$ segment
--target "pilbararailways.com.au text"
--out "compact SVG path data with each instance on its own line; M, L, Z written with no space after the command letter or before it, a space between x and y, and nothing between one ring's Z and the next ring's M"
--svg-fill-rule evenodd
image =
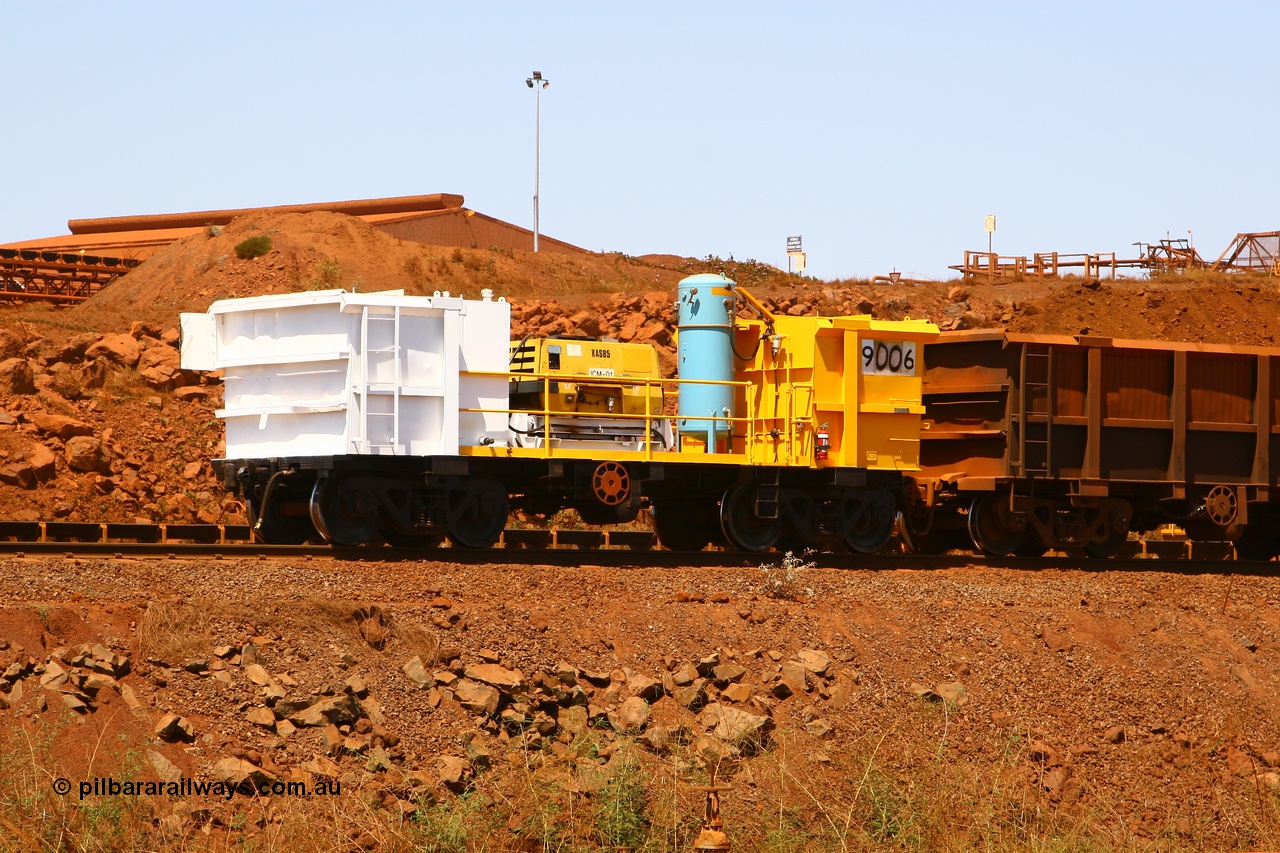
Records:
M298 797L317 796L336 796L341 794L341 781L320 779L312 783L280 780L257 782L247 779L238 783L183 777L175 781L120 781L110 778L99 777L78 782L77 789L80 801L90 797L115 796L161 796L184 797L202 796L219 797L229 800L235 797L292 796ZM70 793L72 786L70 780L59 778L53 782L54 792L64 796Z

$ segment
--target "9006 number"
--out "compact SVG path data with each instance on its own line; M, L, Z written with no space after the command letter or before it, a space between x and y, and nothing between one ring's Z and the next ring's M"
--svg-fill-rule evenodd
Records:
M907 341L878 341L866 339L862 343L862 372L867 375L884 375L914 376L916 364L916 343Z

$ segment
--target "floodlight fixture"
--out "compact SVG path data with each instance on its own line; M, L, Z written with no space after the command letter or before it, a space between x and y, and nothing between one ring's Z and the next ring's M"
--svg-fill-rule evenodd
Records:
M528 87L535 90L535 185L533 199L534 210L533 217L533 252L539 252L539 202L540 158L540 92L549 86L549 80L544 79L541 72L535 70L525 82ZM535 87L535 82L542 84Z

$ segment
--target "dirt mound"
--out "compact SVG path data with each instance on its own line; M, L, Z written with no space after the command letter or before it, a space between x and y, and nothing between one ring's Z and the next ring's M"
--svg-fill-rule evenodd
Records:
M658 254L635 257L617 253L569 255L518 252L504 249L435 247L399 240L354 217L324 212L303 214L253 214L176 242L73 311L84 317L144 319L170 325L180 310L201 311L216 299L312 289L403 290L417 295L443 291L476 297L485 288L516 303L521 315L563 316L563 327L583 308L602 313L617 308L617 298L660 292L673 296L680 278L703 271L727 274L779 313L833 315L868 312L878 318L927 317L946 329L1008 327L1013 331L1271 345L1280 326L1280 297L1273 279L1199 273L1153 281L1026 280L996 283L978 281L888 285L858 280L820 282L787 274L764 263L710 257L701 260ZM237 258L235 247L249 237L269 236L272 249L251 260ZM672 321L666 307L644 317L645 324Z
M1280 291L1275 280L1244 280L1224 276L1217 282L1178 287L1178 282L1111 285L1094 282L1065 287L1048 296L1022 304L1009 326L1012 331L1032 333L1085 334L1122 338L1149 339L1241 345L1274 346L1280 330Z
M86 303L86 310L130 312L158 309L167 311L202 310L217 299L316 289L339 288L373 290L404 288L419 292L428 284L422 266L420 246L393 238L358 218L330 213L286 214L243 215L224 227L214 227L171 244ZM250 237L270 237L270 251L251 260L237 257L236 246Z
M122 323L127 332L100 334L52 324L47 310L29 315L33 322L15 323L0 335L0 354L16 351L22 355L0 360L0 518L7 520L60 520L90 522L242 523L244 510L219 489L207 460L220 454L223 430L212 414L222 397L218 380L179 369L178 329L162 329L140 321Z
M674 291L678 280L691 273L726 270L749 282L789 276L765 265L661 256L638 258L615 253L571 255L520 252L506 249L437 247L396 239L356 217L320 212L304 214L253 214L175 242L83 304L76 311L169 317L180 311L201 311L217 299L306 290L339 288L366 291L398 289L425 296L440 290L477 298L485 287L506 298L560 297L571 301L581 295L658 290ZM271 249L253 260L237 258L236 246L250 237L270 237Z

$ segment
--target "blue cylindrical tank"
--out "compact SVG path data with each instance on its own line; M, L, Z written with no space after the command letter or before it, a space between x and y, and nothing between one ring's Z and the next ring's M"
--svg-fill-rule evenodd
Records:
M684 380L708 380L731 382L734 378L733 332L736 313L736 298L730 287L735 283L721 275L699 274L681 280L678 290L678 333L677 338L678 378ZM699 435L705 439L708 452L714 452L717 439L728 438L732 424L726 419L734 416L734 388L730 385L708 385L680 383L678 387L678 422L681 435Z

